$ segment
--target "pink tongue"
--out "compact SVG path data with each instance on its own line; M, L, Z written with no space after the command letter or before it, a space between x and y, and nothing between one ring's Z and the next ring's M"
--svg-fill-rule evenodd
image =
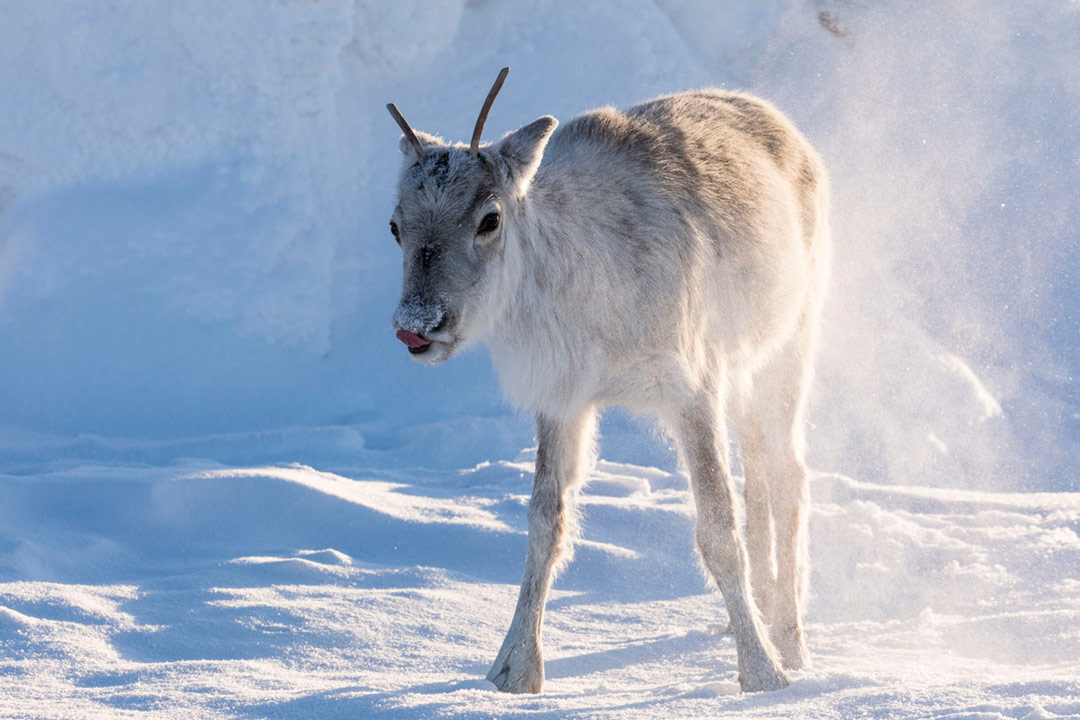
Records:
M397 331L396 336L397 338L411 348L418 348L425 347L431 344L431 341L426 340L414 333L402 329Z

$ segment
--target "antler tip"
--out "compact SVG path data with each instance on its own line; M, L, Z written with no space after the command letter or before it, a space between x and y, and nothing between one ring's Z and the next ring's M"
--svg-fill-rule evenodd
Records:
M417 157L418 161L422 163L424 159L424 152L422 144L410 126L401 114L394 103L388 103L386 107L393 118L399 126L412 147Z
M502 86L510 70L509 65L501 69L493 85L486 98L475 126L474 131L470 145L470 149L473 154L478 153L480 139L486 119L492 103Z

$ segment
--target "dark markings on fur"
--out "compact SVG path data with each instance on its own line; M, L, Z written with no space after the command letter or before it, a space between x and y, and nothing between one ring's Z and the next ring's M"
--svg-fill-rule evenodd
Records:
M760 103L738 95L723 96L723 101L737 112L729 119L729 123L761 144L781 168L790 157L788 132Z
M480 186L476 191L462 219L462 223L468 223L473 221L477 212L481 206L490 200L496 199L494 194L489 187Z
M537 416L537 436L538 445L536 459L535 476L550 474L554 469L551 463L551 455L558 441L558 425L545 419L541 416Z
M714 91L701 91L687 94L685 97L705 102L703 106L688 105L684 110L684 114L696 115L706 119L701 111L706 110L715 114L711 121L722 120L726 126L734 128L753 140L767 151L772 159L781 167L787 169L785 164L790 158L791 147L789 137L790 130L777 121L766 104L757 99L734 93L726 93Z
M777 166L793 179L800 205L800 220L804 238L808 244L814 236L820 178L817 161L793 140L791 130L771 112L767 104L758 99L740 95L704 91L691 94L694 98L705 101L723 113L725 124L748 136L765 149Z
M817 213L817 202L819 177L814 165L809 158L804 158L799 166L799 171L795 181L798 194L800 207L800 220L802 225L803 237L808 247L815 236Z
M440 190L445 189L449 175L449 168L450 164L449 151L444 151L433 154L425 163L425 175L426 181L432 183L436 189Z

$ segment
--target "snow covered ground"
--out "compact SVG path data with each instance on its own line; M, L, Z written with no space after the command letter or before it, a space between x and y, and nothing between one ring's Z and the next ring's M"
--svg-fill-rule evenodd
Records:
M353 468L331 472L298 465L232 469L203 462L163 467L85 466L2 481L3 556L12 581L0 583L0 690L5 716L53 718L576 717L1052 718L1080 716L1080 494L1011 494L870 485L832 474L814 478L813 588L808 634L816 665L784 691L750 695L738 692L734 649L719 596L706 590L693 555L691 502L681 475L637 466L602 462L584 499L586 538L550 601L546 630L548 683L541 697L509 697L482 679L510 620L525 546L524 513L532 467L527 457L454 473L376 472Z
M1074 0L911 3L837 0L556 2L317 0L21 2L0 3L0 718L596 717L1080 718L1080 229L1080 5ZM782 692L739 695L723 603L704 583L692 551L692 504L668 443L618 411L606 415L600 465L584 494L584 536L546 614L547 685L541 697L505 697L482 679L509 623L524 558L525 505L531 480L531 423L503 406L483 351L430 371L410 362L388 327L399 284L398 252L387 231L398 131L382 106L393 99L417 128L464 139L497 68L514 68L487 122L491 138L548 112L564 119L588 107L710 84L749 88L777 101L822 151L834 179L836 266L812 415L812 584L808 636L815 664Z

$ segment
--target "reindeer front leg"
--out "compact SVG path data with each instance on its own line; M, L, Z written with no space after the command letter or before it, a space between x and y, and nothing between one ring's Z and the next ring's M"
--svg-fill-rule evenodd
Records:
M516 609L510 628L487 678L500 690L515 693L540 693L544 680L541 634L544 609L549 588L559 568L570 559L576 526L573 502L589 463L595 429L595 410L589 408L568 420L554 420L537 415L538 446L533 489L528 510L528 548L525 569Z

